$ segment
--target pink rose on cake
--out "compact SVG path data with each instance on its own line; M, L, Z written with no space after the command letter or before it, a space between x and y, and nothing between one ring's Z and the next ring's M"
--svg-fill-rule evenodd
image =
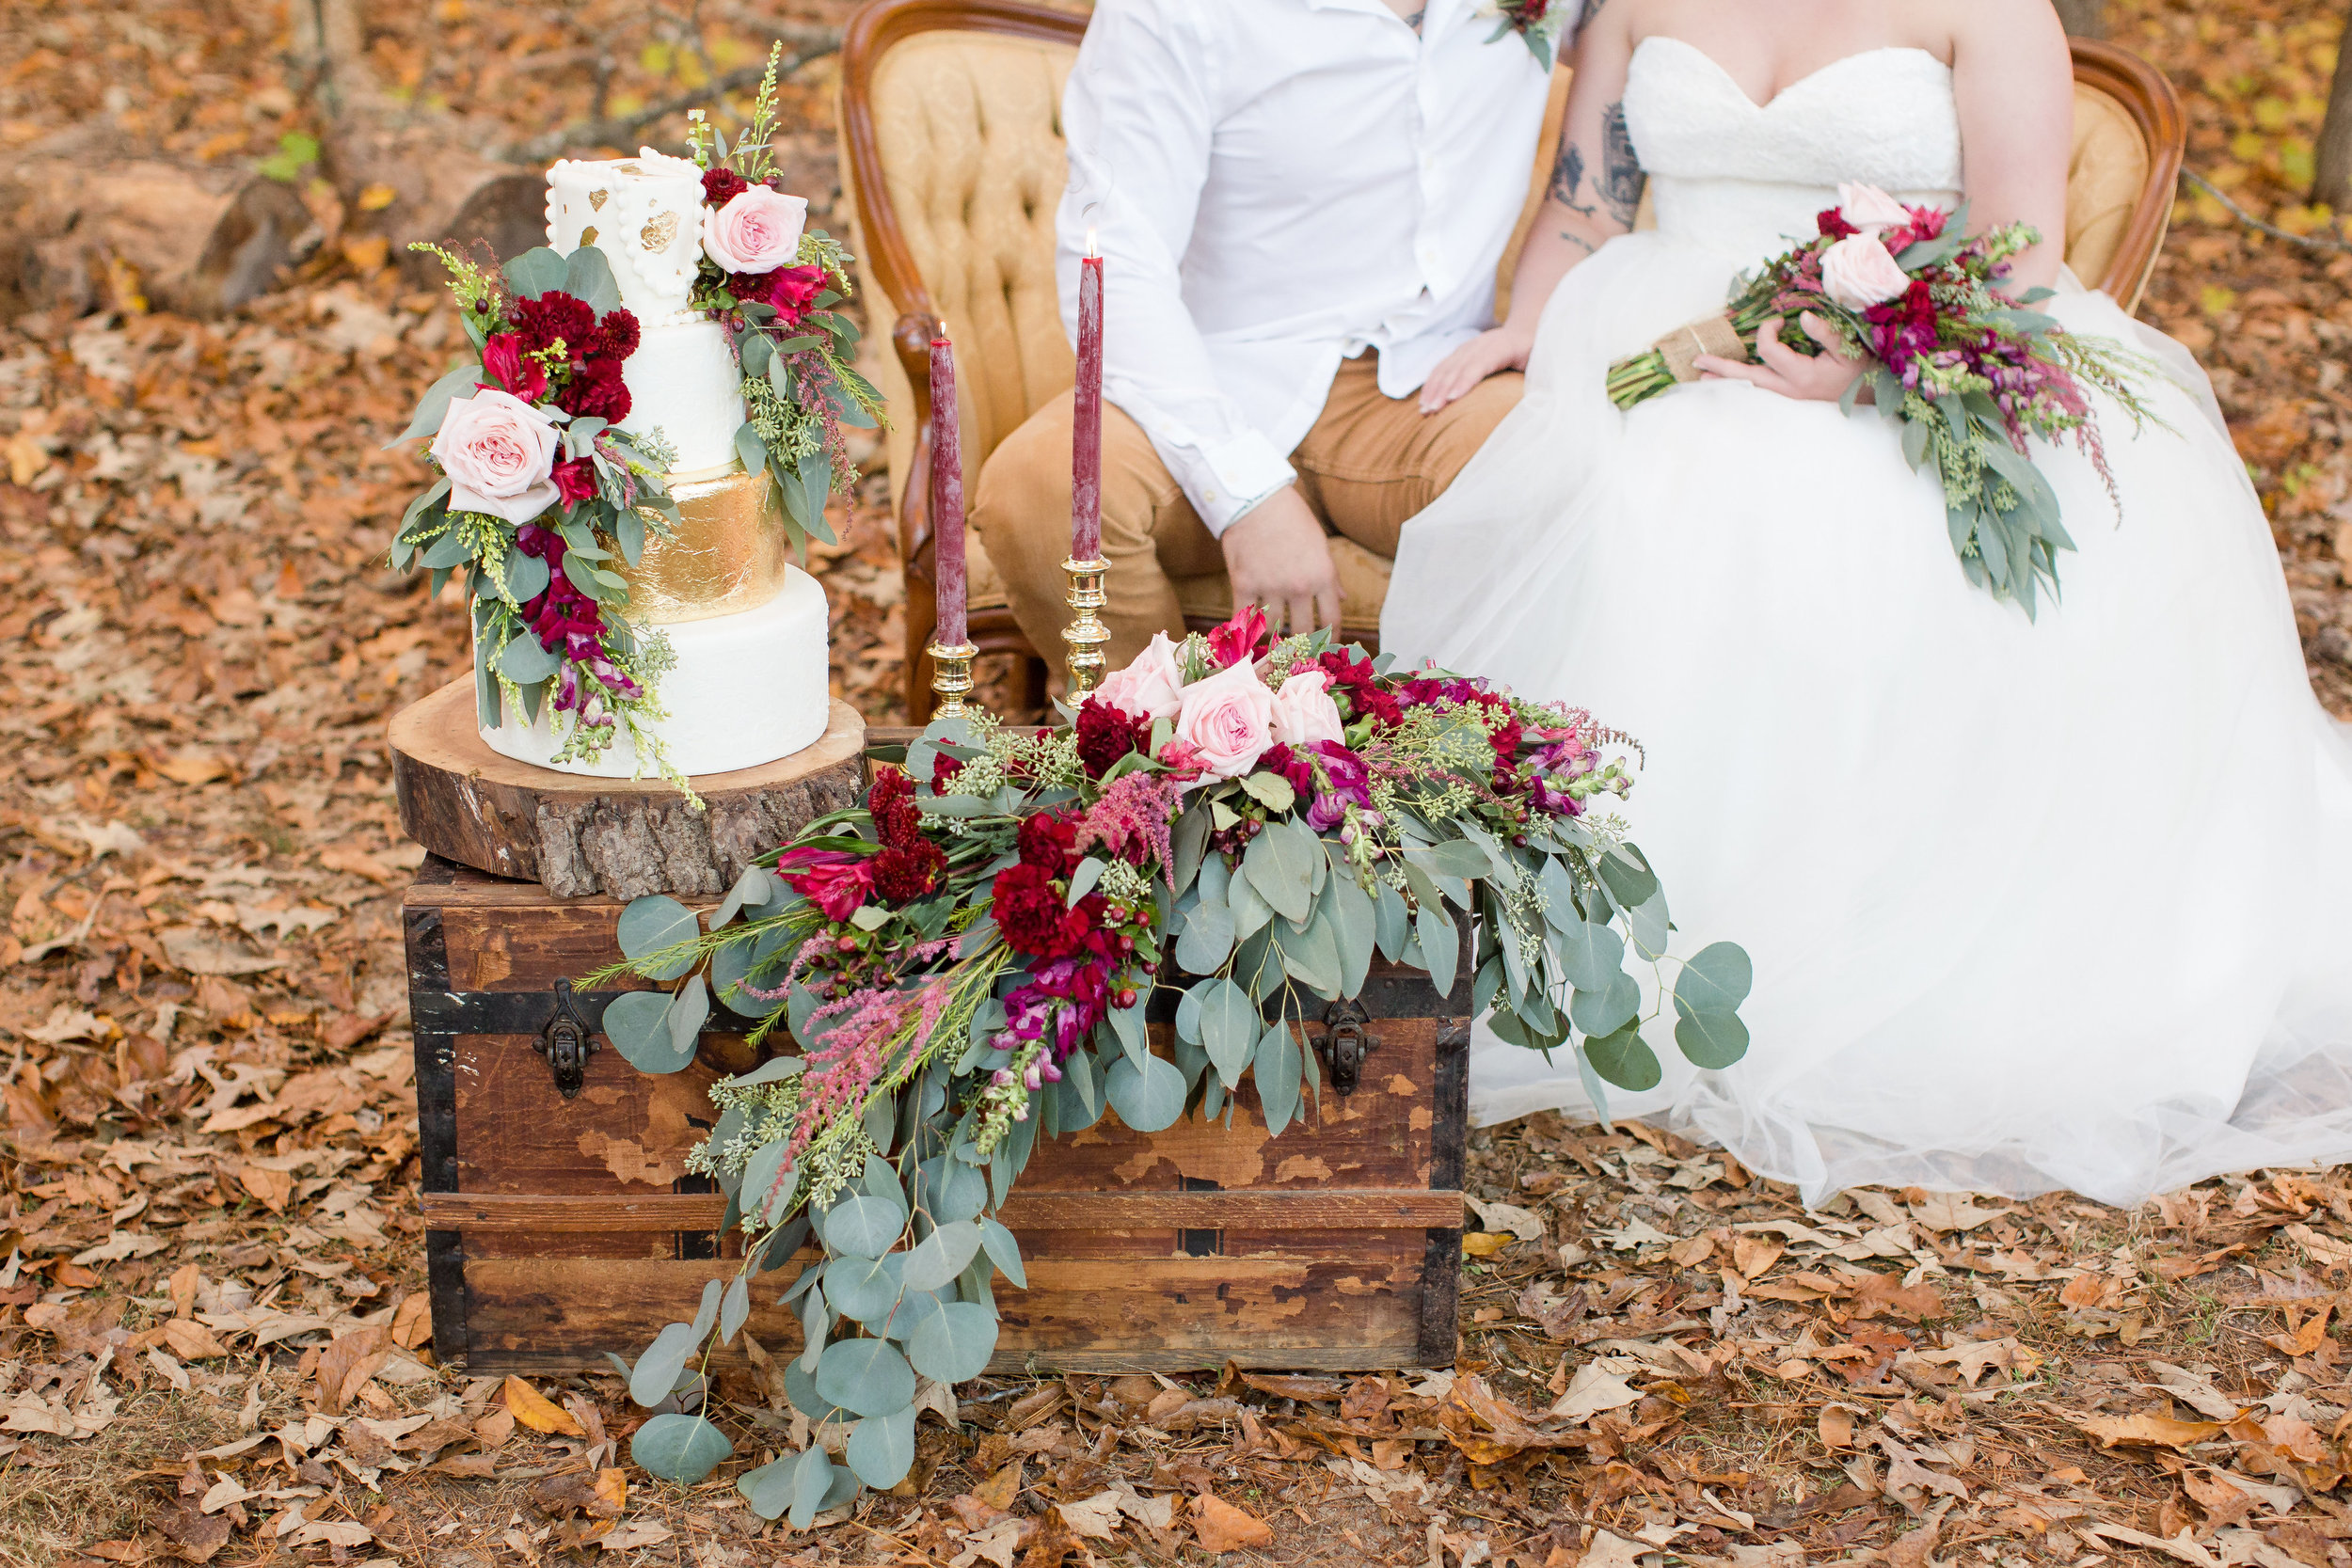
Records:
M723 206L704 212L703 248L723 273L769 273L796 261L808 203L803 198L787 196L764 186L750 185L734 195Z
M489 514L518 525L529 521L560 499L550 474L561 440L554 424L537 409L504 391L485 388L451 402L429 451L451 480L450 510Z
M1236 778L1250 771L1273 744L1274 699L1249 663L1233 664L1183 689L1174 736L1191 746L1199 764L1216 778Z

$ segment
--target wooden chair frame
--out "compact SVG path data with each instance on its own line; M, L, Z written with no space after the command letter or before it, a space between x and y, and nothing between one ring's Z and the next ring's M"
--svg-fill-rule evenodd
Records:
M2150 166L2131 218L2104 278L2085 282L2108 293L2127 313L2135 313L2150 280L2169 223L2175 190L2185 157L2186 119L2175 88L2162 72L2139 55L2105 40L2074 38L2071 41L2075 79L2108 95L2132 118L2149 150Z
M866 260L878 287L902 309L891 331L892 345L912 387L914 407L913 457L896 524L905 586L905 695L912 721L922 723L933 709L931 661L926 651L936 623L935 551L930 497L931 461L929 347L941 321L914 259L888 191L872 116L870 95L875 68L886 51L911 37L935 30L979 32L1075 46L1085 32L1088 18L1014 0L880 0L856 12L845 33L841 56L841 130L851 196L860 217ZM1042 652L1033 646L1006 608L978 610L969 620L969 639L984 654L1011 654L1024 658L1024 705L1044 707L1047 668ZM966 474L968 495L977 466Z
M891 341L914 391L914 455L896 525L905 587L905 696L913 721L922 723L932 710L931 664L926 650L936 622L934 546L930 503L930 470L929 345L941 322L904 235L886 183L870 105L872 77L882 55L906 39L933 30L979 32L1074 46L1086 32L1087 17L1016 0L876 0L856 13L845 33L841 57L840 119L850 191L861 218L866 259L878 286L903 310L892 327ZM2161 71L2135 54L2101 40L2071 39L2075 78L2113 98L2134 120L2150 150L2150 168L2106 277L2093 281L2133 312L2144 293L2169 223L2173 193L2184 158L2186 121L2176 91ZM1045 700L1047 662L1005 608L978 610L970 618L970 637L983 654L1011 654L1024 659L1024 704L1041 709Z

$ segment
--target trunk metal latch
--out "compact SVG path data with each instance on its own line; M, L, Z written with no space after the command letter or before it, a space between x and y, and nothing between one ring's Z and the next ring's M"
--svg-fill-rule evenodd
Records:
M1324 1058L1334 1090L1343 1096L1352 1095L1359 1085L1364 1058L1382 1042L1379 1036L1368 1032L1369 1016L1355 999L1343 999L1330 1005L1325 1015L1326 1031L1314 1040L1314 1051Z
M550 1064L553 1083L564 1099L573 1099L582 1090L587 1056L599 1048L590 1028L574 1006L570 979L559 977L554 983L555 1006L534 1047Z

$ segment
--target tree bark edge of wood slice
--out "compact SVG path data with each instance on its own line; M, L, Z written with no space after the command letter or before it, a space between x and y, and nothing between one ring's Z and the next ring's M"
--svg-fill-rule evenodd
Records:
M856 802L864 790L865 725L853 708L834 699L826 734L807 748L762 767L694 779L707 808L698 812L666 781L592 778L532 767L490 751L475 723L472 680L463 676L395 714L388 730L401 827L407 836L437 855L499 877L537 883L557 897L637 897L655 893L709 896L723 893L751 863L820 816Z

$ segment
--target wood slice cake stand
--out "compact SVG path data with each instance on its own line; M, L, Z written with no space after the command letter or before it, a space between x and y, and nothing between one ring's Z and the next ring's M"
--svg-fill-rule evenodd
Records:
M586 778L520 763L491 751L478 733L472 678L464 676L401 711L389 726L398 806L405 834L436 854L496 876L537 882L553 895L632 898L654 893L714 895L724 892L755 858L783 843L812 819L854 802L863 791L864 723L853 708L834 699L826 734L803 751L762 767L693 779L707 809L698 812L666 781Z

